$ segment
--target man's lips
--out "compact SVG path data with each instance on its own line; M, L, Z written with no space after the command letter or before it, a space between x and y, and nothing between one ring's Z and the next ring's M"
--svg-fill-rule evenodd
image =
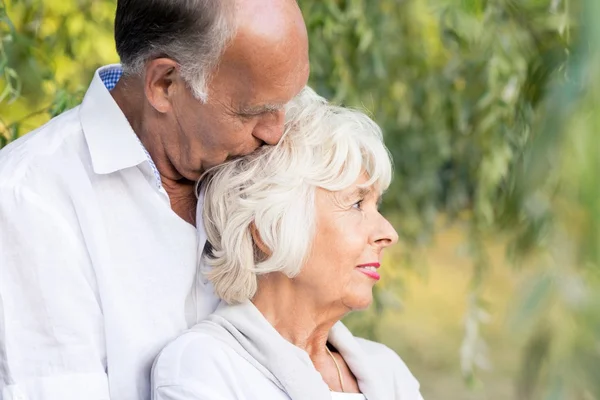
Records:
M377 270L380 266L381 265L377 262L375 263L371 263L358 265L356 268L361 272L371 278L376 280L377 282L381 278L377 271Z

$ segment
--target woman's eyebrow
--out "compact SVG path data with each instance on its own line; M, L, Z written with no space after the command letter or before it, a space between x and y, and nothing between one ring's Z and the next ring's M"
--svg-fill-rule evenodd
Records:
M367 197L372 193L372 189L369 187L358 187L350 193L346 196L345 195L346 200L353 200L358 198L363 199Z
M365 198L369 196L372 192L372 188L370 187L359 187L357 193L358 191L358 196L361 198Z

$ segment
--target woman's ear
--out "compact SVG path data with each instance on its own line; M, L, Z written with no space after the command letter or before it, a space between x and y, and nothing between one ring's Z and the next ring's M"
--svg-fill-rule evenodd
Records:
M263 241L254 222L250 223L250 231L252 238L255 250L255 261L259 262L263 261L272 255L272 251Z

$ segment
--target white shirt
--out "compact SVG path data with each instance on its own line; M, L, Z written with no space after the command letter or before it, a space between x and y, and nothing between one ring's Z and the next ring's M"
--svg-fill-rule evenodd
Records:
M198 249L204 246L205 237L199 237L195 228L172 212L168 195L157 180L146 152L98 74L120 66L109 66L97 70L81 105L57 117L42 127L10 144L0 151L0 400L149 400L150 368L155 357L166 343L212 311L216 303L210 291L195 281Z
M363 394L357 393L346 393L332 392L332 400L366 400L365 396Z
M270 379L239 353L214 337L195 332L185 334L167 347L161 354L154 371L154 385L153 400L289 400L290 396L282 390ZM331 400L366 400L364 394L331 392ZM417 398L407 398L407 400L417 400ZM372 399L376 400L395 400L393 399Z
M172 357L178 357L180 361L185 358L187 362L176 365L171 365L174 374L170 374L171 384L158 387L154 395L154 400L266 400L276 400L280 399L289 400L289 396L269 380L252 365L230 348L225 347L213 338L206 337L195 338L206 342L204 348L196 349L193 344L178 343L178 349L187 352L192 351L193 357L198 357L195 363L191 362L191 357L186 357L181 353ZM347 393L331 392L332 400L366 400L365 395L358 393ZM167 357L162 353L160 357ZM178 378L185 375L185 379Z
M364 395L331 393L327 385L306 352L283 338L252 303L248 302L232 306L222 303L213 314L173 341L162 350L155 362L152 374L152 400L302 400L306 399L317 400L329 399L358 400L365 397L369 400L423 400L419 390L419 383L396 353L382 344L354 337L340 321L331 329L328 340L339 352L356 378L358 386Z

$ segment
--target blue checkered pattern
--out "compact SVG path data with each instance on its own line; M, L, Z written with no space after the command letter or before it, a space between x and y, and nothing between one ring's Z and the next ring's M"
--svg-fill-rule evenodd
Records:
M158 170L149 153L143 145L142 143L137 136L136 137L142 148L147 157L150 166L152 170L155 177L157 188L160 189L162 188L162 182L159 171Z
M99 72L99 75L105 86L109 91L114 88L121 77L123 73L122 69L119 67L112 67L110 68L106 68ZM157 189L161 189L162 185L160 174L149 153L143 145L137 136L136 137L146 155L156 180Z
M106 68L99 72L99 75L104 84L106 88L110 91L114 88L121 77L123 73L122 69L119 67L114 67L110 68Z

